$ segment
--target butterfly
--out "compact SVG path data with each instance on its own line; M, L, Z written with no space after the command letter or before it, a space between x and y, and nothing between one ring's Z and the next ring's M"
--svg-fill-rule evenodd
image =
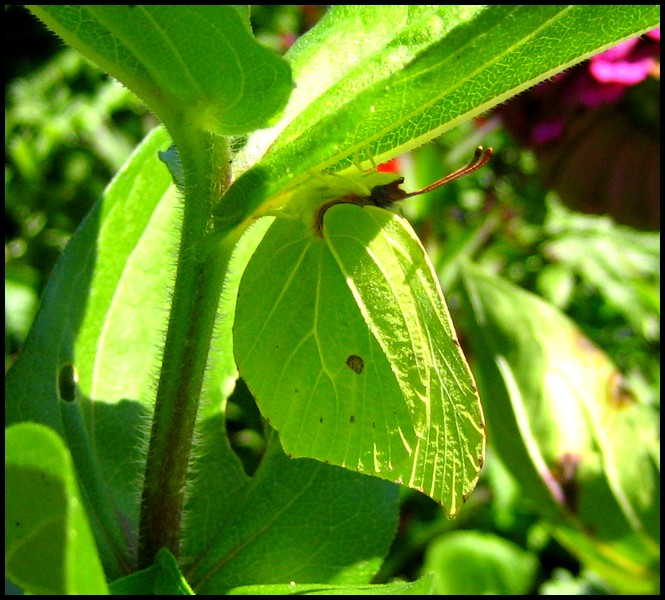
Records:
M471 163L425 188L409 194L400 188L403 178L391 173L372 171L349 177L322 175L299 187L291 196L291 214L275 217L245 268L239 285L234 324L234 352L238 369L255 398L260 411L278 433L286 453L293 457L308 457L400 483L425 493L440 503L452 517L476 484L484 459L485 429L481 405L473 378L460 346L434 269L420 241L406 219L391 210L397 202L431 190L478 169L488 162L492 151L478 148Z

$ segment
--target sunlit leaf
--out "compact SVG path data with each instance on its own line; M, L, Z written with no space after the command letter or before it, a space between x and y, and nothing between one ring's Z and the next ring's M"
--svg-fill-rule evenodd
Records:
M166 122L176 114L183 115L202 128L226 135L243 133L268 125L275 114L283 108L291 91L290 69L286 62L270 50L263 47L253 38L246 8L220 5L41 5L28 7L66 41L137 94Z
M291 62L296 85L283 118L273 128L253 134L233 165L236 177L255 166L236 182L218 208L219 222L229 227L251 213L260 205L286 187L306 180L312 171L344 171L360 160L367 169L373 160L378 164L421 145L562 70L622 40L657 26L660 20L660 7L641 5L439 5L351 6L339 5L331 8L319 25L300 38L285 58Z

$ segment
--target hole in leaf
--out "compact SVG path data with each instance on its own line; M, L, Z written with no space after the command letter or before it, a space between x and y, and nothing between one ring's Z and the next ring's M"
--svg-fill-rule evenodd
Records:
M78 375L75 367L72 363L68 363L62 366L61 366L58 372L58 394L60 399L64 401L71 402L76 399L76 391L78 379Z
M227 433L231 447L240 460L247 475L252 476L258 467L264 454L266 446L266 441L264 433L264 420L250 391L242 379L238 379L234 391L228 399L226 410L226 425Z

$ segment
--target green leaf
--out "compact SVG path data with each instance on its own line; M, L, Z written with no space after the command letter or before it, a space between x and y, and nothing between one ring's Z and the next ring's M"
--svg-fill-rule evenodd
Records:
M5 518L5 574L29 594L84 595L109 594L104 575L77 483L71 457L60 436L51 429L37 423L26 423L10 427L6 430L5 447L6 459Z
M357 159L370 167L372 159L378 164L425 143L571 65L618 42L657 26L661 18L659 6L607 5L375 6L339 6L332 7L321 22L296 43L286 57L292 64L296 86L282 119L271 129L254 133L234 163L235 176L256 165L230 189L218 212L220 226L229 226L254 212L260 204L288 186L302 182L313 171L342 171Z
M175 557L165 548L158 552L155 563L151 566L112 583L110 588L113 595L190 595L194 594L181 572Z
M6 423L33 421L47 425L64 437L71 452L103 563L109 579L115 579L132 570L139 494L143 460L141 446L153 400L153 379L159 363L162 332L165 328L167 292L173 276L167 257L174 255L178 211L169 173L156 154L171 143L161 127L146 138L74 235L53 272L28 339L6 379ZM72 390L77 377L73 402L62 396L62 390Z
M496 535L478 531L453 531L438 537L428 546L423 568L425 572L433 573L436 578L435 594L443 595L524 595L532 591L538 568L538 562L535 555L524 550L515 544Z
M430 595L434 593L433 578L429 576L425 576L413 582L396 581L387 584L373 585L350 585L342 586L326 584L299 584L294 582L280 585L244 586L234 588L227 593L231 595L421 595Z
M270 124L275 115L283 109L292 88L289 67L284 60L255 41L249 24L248 11L239 7L218 5L40 5L28 7L54 31L102 69L120 81L145 101L152 110L170 127L173 118L187 119L191 125L223 135L241 134Z
M322 232L315 231L319 216L277 218L272 224L245 270L238 293L234 331L235 354L238 367L264 415L278 431L287 454L310 457L410 486L432 496L453 517L476 483L484 455L484 426L480 404L469 369L459 347L435 273L419 240L406 221L383 208L340 203L326 209ZM356 192L368 197L374 184L366 178L357 181L331 177L301 189L291 202L296 212L299 206L319 205L318 216L331 198L345 198Z
M201 431L204 442L198 447L201 452L194 466L197 477L190 490L186 518L187 528L183 543L184 572L196 594L221 594L238 585L291 583L368 584L379 568L393 538L398 516L398 488L382 480L368 477L316 461L290 459L285 456L273 431L270 437L267 452L253 478L244 475L237 456L229 449L227 437L213 436L223 430L222 418L208 421Z
M530 294L468 265L462 270L467 300L473 316L471 340L477 360L476 373L485 402L489 431L496 450L539 510L555 524L554 533L563 544L620 590L647 593L656 590L660 504L658 418L650 409L634 400L611 361L578 331L576 326L556 309Z

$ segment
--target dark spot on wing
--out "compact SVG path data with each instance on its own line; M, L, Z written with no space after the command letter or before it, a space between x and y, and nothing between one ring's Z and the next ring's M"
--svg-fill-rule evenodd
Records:
M364 367L364 361L360 356L356 355L350 355L346 361L347 366L356 373L359 374L361 373Z

